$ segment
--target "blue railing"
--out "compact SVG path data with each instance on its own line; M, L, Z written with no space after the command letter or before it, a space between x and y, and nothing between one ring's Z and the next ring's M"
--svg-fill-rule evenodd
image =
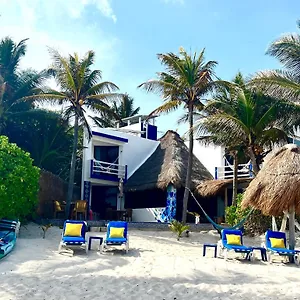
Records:
M127 180L127 165L123 165L111 163L95 160L91 160L90 175L91 178L106 180L113 181L118 181L123 178L123 182Z

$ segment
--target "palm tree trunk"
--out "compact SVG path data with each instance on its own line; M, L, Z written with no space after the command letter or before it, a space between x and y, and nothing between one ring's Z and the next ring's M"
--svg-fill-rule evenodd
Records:
M238 160L237 151L233 151L234 166L233 175L233 187L232 202L232 206L236 206L238 204L236 203L237 197L238 179Z
M189 106L189 116L188 114L189 122L189 153L187 170L185 191L184 192L183 205L182 218L182 222L186 224L187 212L187 208L189 195L189 191L191 184L192 169L193 163L193 147L194 143L193 134L193 105Z
M260 169L257 163L256 157L253 150L252 146L250 146L249 148L248 146L248 151L250 158L253 170L254 175L255 177L258 173Z
M69 218L70 214L70 207L73 196L73 192L75 173L76 162L76 158L78 143L78 133L79 129L78 120L78 116L75 112L74 132L73 146L72 153L70 168L69 178L68 189L66 205L66 218Z

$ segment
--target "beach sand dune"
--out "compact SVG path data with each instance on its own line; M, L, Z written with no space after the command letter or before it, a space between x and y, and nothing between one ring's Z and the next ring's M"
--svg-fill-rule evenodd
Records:
M218 235L212 232L200 233L192 233L190 238L183 238L179 243L170 232L156 231L144 231L130 230L130 250L127 255L121 251L109 251L104 254L100 254L96 251L97 247L96 241L87 257L84 251L76 251L73 256L61 255L57 253L57 249L61 234L61 230L56 227L50 228L46 235L46 239L42 239L42 231L36 224L30 224L21 229L21 233L14 251L0 262L0 299L52 300L77 299L140 299L144 300L153 299L167 300L198 299L299 299L300 269L294 265L278 263L270 265L257 260L252 263L237 259L233 253L228 261L212 258L212 251L208 251L207 257L202 257L202 243L207 242L214 242L218 241ZM245 244L260 245L262 238L251 239L247 237ZM93 233L88 234L104 236L104 233Z

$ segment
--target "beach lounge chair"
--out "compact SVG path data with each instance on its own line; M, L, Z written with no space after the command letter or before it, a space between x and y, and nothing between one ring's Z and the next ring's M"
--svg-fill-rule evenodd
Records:
M224 258L226 260L227 260L227 256L229 251L233 251L245 255L252 261L254 259L253 254L253 249L244 245L243 244L242 230L237 230L223 229L221 232L221 241L219 241L218 246L219 253L220 253L220 249L223 250Z
M298 266L299 264L299 259L300 251L298 250L291 250L287 248L286 235L284 232L280 232L268 230L265 235L265 245L267 252L267 259L269 263L272 263L272 255L282 256L289 257L294 257L295 262Z
M66 220L64 224L62 235L62 237L59 245L58 250L59 253L63 252L62 248L65 247L70 247L68 248L76 247L85 248L86 253L88 253L88 244L86 240L85 241L85 236L87 229L87 223L84 221L70 220Z
M118 246L125 245L126 254L127 252L128 254L129 246L128 226L127 222L117 221L113 221L108 223L107 228L107 234L106 238L104 242L104 249L108 247L109 246Z

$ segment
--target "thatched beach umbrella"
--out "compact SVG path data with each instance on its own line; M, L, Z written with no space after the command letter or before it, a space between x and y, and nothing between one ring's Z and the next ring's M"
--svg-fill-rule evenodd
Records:
M250 206L255 208L261 210L263 214L275 216L282 215L284 211L289 213L289 240L290 248L294 250L295 242L295 212L300 214L300 147L298 147L294 144L288 144L279 149L269 156L266 160L263 167L256 177L252 181L246 190L242 203L243 208Z

